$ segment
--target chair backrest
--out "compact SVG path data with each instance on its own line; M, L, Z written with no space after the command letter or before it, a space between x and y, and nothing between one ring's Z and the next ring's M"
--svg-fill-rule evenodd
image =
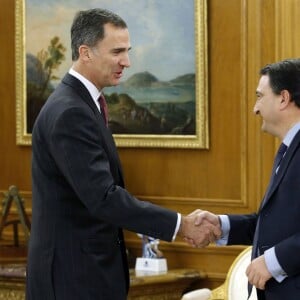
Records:
M250 246L240 253L234 261L231 266L227 275L226 280L224 285L225 293L225 299L232 300L236 300L247 299L248 295L248 280L246 274L246 270L251 261L251 253L252 247ZM255 288L254 286L252 292L250 300L254 300L257 299Z
M201 288L203 289L198 289L187 293L182 296L181 300L208 300L211 294L211 292L210 290L206 288Z
M200 289L184 294L181 300L207 300L205 299L214 300L246 300L248 297L248 279L246 275L246 270L251 261L251 253L252 247L250 246L241 252L236 258L232 264L227 274L224 284L215 289L211 291L207 289ZM253 287L251 296L250 296L249 300L257 300L257 297L255 287Z

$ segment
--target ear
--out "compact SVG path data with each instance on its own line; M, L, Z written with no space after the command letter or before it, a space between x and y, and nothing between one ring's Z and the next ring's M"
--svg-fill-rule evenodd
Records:
M90 55L90 49L89 47L85 45L81 45L79 48L79 56L82 60L87 61L89 61L91 56Z
M288 90L282 90L280 94L281 95L280 104L280 108L283 109L284 109L290 104L291 100L291 96Z

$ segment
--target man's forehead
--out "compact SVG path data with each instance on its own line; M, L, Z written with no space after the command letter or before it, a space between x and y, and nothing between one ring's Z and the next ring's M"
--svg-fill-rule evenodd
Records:
M268 75L262 75L259 81L258 85L258 89L261 88L259 89L270 87L270 80Z
M108 25L105 29L104 34L102 41L120 41L129 43L130 39L130 37L129 32L127 28L118 27L112 26L114 25L109 26L109 24L105 24Z
M127 27L123 27L117 26L111 23L105 23L103 29L104 27L104 37L108 35L113 34L124 33L129 34L128 29Z
M256 92L257 95L261 95L269 92L273 92L273 91L270 84L270 79L268 75L262 75L260 79L257 87Z

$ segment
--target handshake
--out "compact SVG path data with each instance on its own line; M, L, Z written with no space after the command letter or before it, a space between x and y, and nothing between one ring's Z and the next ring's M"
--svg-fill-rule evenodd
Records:
M218 216L211 213L207 211L203 211L198 209L186 216L182 216L180 227L178 231L178 236L182 237L185 241L194 247L198 247L199 248L207 246L210 243L214 242L221 237L221 226L220 221Z

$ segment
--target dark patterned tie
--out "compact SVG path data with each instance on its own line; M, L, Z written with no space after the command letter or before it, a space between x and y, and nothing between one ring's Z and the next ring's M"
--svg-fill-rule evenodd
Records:
M102 92L98 100L99 101L101 113L105 122L105 123L108 128L108 110L106 101L104 96Z
M269 185L260 209L262 208L270 190L272 186L277 173L276 172L277 168L279 167L285 153L288 147L283 143L282 142L278 149L277 153L275 157L273 166ZM251 259L252 260L258 256L259 255L260 255L258 248L259 224L260 226L260 217L259 215L257 222L255 233L253 241L253 246L252 250ZM248 284L248 296L252 295L251 294L252 289L252 285Z
M282 159L287 149L287 146L283 143L282 142L277 152L277 154L275 158L274 165L274 167L272 175L273 175L274 172L276 175L276 171L281 162Z
M264 204L265 199L267 198L270 190L273 185L275 179L277 174L277 170L280 165L280 164L287 149L287 146L283 143L282 142L278 149L277 153L274 160L271 176L269 184L264 198L262 202L261 209Z
M273 167L271 176L269 184L260 208L260 211L264 205L265 200L268 198L268 194L272 186L276 175L276 171L280 164L285 153L287 149L287 146L283 143L282 143L279 148L275 157ZM252 259L256 257L258 255L257 251L258 252L257 246L259 227L260 220L258 216L258 218L255 233L253 241L252 258L251 256Z

